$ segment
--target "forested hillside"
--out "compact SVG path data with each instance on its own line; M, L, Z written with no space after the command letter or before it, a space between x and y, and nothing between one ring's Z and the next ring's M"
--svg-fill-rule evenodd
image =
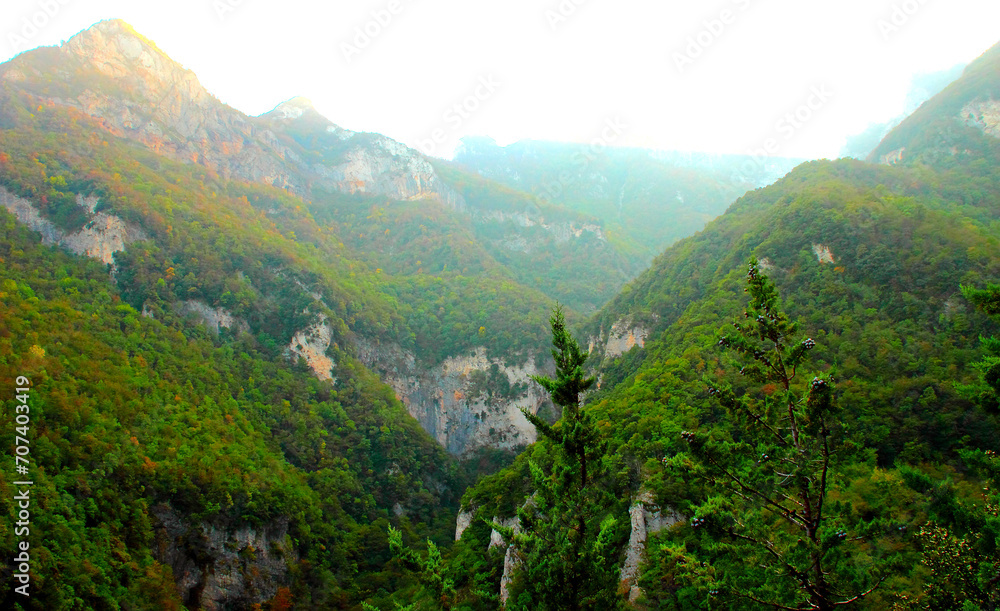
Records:
M723 212L730 203L748 190L771 183L793 167L796 162L781 158L755 159L749 156L717 156L616 148L603 138L590 145L527 141L500 148L489 138L466 138L456 155L456 162L490 179L535 195L541 200L590 215L605 226L608 240L636 266L636 271L646 268L655 255L674 242L699 230Z
M613 491L582 512L590 529L581 545L612 546L581 571L595 579L613 566L621 567L619 593L640 608L829 608L838 603L870 608L951 608L946 601L976 600L974 608L991 609L997 600L992 491L982 498L983 484L992 486L998 422L988 385L992 369L979 339L1000 333L984 288L1000 276L1000 177L995 164L975 153L996 145L988 125L966 132L979 146L939 164L923 156L889 166L849 160L804 163L774 185L748 193L699 233L671 247L582 329L582 337L595 337L611 328L631 328L648 339L622 355L606 355L597 344L588 364L600 377L585 406L600 459L589 463L594 486ZM507 600L507 608L556 608L544 592L520 580L564 580L524 549L558 523L533 521L533 495L580 465L547 436L519 458L515 465L475 486L464 497L462 511L485 520L464 530L457 554L489 548L491 534L506 541L472 572L455 565L456 599L490 608L478 593L487 582ZM968 81L996 83L997 73L982 70L990 52L940 95L984 95ZM929 121L961 121L925 109L963 107L934 98L921 110Z
M31 50L0 66L0 379L23 382L23 412L4 410L0 425L28 440L31 485L31 609L666 609L995 608L1000 603L997 511L1000 231L996 47L890 134L871 159L805 162L772 184L766 166L693 165L666 154L531 143L466 150L456 162L434 161L384 136L347 131L298 97L257 118L244 115L211 96L194 77L124 22L106 20L57 47ZM1 548L12 557L23 539L16 531L20 475L0 470ZM2 598L12 608L15 567L4 566Z

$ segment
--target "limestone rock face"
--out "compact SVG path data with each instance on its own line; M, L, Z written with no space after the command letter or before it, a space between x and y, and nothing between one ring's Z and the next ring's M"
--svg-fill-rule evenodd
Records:
M179 303L179 308L182 313L194 316L203 325L216 335L224 328L245 331L249 331L249 325L244 321L237 318L224 308L213 308L203 301L197 300L188 300Z
M812 247L813 252L817 258L818 262L822 264L835 263L835 258L829 247L821 244L813 244Z
M116 135L137 141L155 152L183 161L198 163L219 172L225 178L236 177L290 189L300 189L303 185L283 163L288 153L272 134L254 124L250 118L223 104L204 89L193 72L185 69L119 19L100 22L70 39L60 50L68 60L78 62L84 70L91 69L113 81L120 89L112 95L89 88L74 93L67 103L102 121L104 127Z
M3 187L0 187L0 204L6 209L21 223L41 235L42 243L46 245L55 245L63 238L63 232L52 223L41 215L31 202L15 195Z
M167 504L151 507L151 512L156 520L156 540L154 549L157 560L171 567L181 595L187 607L215 611L232 608L250 608L274 597L279 586L286 582L289 561L297 561L294 550L288 539L288 520L284 519L256 528L206 523L190 524Z
M326 353L332 342L333 332L324 315L319 322L304 330L300 331L294 335L288 348L288 352L292 355L299 356L305 360L316 377L322 380L333 380L332 371L335 363Z
M990 99L984 100L976 100L965 105L960 112L960 117L966 124L981 130L986 134L995 138L1000 138L1000 100Z
M543 374L532 358L519 365L511 365L498 358L488 356L485 349L481 347L469 355L452 357L432 368L419 367L413 354L395 345L377 345L362 339L357 342L359 356L363 363L381 374L381 378L392 387L411 415L450 453L461 455L477 447L515 448L534 442L537 433L518 408L523 407L534 413L549 399L543 389L531 381L529 376ZM510 389L504 394L494 393L497 383Z
M640 322L627 317L618 320L606 331L602 328L597 336L590 337L588 343L588 351L601 360L616 358L629 351L634 347L644 348L652 332L648 322Z
M630 602L635 602L643 591L637 586L639 567L645 556L646 543L648 536L671 526L683 520L681 516L674 512L665 512L655 503L651 494L647 492L638 497L629 509L631 532L625 561L620 573L620 579L624 589L628 590Z
M342 192L384 196L397 200L411 200L432 199L456 209L465 207L464 199L439 178L430 162L422 154L390 138L374 134L359 135L334 124L320 114L306 98L297 97L283 103L261 117L278 134L291 134L304 131L314 135L312 146L322 154L322 160L307 166L300 162L302 169L310 173L312 180L327 188Z
M461 509L456 520L455 541L459 541L462 535L471 525L475 515L475 508L471 509Z
M61 245L71 252L99 260L107 264L114 265L114 254L123 251L127 244L146 238L145 233L137 227L128 225L121 218L100 212L94 215L91 220L83 229L65 236L61 241Z
M503 249L530 254L533 244L539 240L533 232L541 232L551 238L555 244L563 244L586 237L591 237L601 242L607 242L601 226L594 223L562 221L548 222L539 211L530 209L522 211L492 210L472 210L473 221L480 225L500 225L504 237L493 241Z
M362 139L321 117L306 98L294 98L261 117L249 117L220 102L205 89L192 71L183 68L121 20L104 20L73 37L59 49L68 64L60 69L93 74L112 81L113 87L73 84L67 99L52 99L56 103L70 105L101 121L102 126L115 135L136 141L157 153L210 168L225 178L237 178L276 186L307 197L313 184L347 193L363 193L403 200L435 199L458 209L465 205L461 196L441 181L424 155L384 136L367 135ZM286 128L301 128L303 119L311 122L308 127L329 136L329 150L317 151L304 149ZM5 81L16 83L24 80L23 70L12 67L2 72ZM316 152L322 153L323 160L306 162L305 157L315 157Z
M148 238L141 228L127 223L117 216L101 212L93 213L97 205L97 198L77 196L77 203L89 212L89 221L82 229L66 234L43 216L30 201L15 195L0 186L0 204L15 216L17 220L41 235L43 245L59 245L73 253L93 258L114 266L114 254L122 251L130 243Z

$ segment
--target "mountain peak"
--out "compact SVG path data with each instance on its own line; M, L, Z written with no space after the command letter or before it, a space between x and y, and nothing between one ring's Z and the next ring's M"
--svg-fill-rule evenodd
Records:
M296 96L277 105L272 111L268 112L265 116L276 119L295 119L310 111L317 112L310 99L302 96Z
M201 85L193 72L184 68L162 51L151 41L137 32L132 26L120 19L109 19L97 23L70 38L61 48L63 52L77 58L108 77L142 83L139 89L144 90L151 100L170 93L179 94L199 104L207 103L212 97Z

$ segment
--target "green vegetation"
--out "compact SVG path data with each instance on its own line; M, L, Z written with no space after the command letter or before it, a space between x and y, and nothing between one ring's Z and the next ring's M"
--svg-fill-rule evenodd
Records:
M685 167L680 159L668 154L660 155L649 151L530 141L500 147L488 139L466 138L456 158L457 162L511 188L531 193L538 198L540 207L556 205L589 216L602 225L608 242L627 259L629 280L667 246L702 229L705 224L721 214L732 201L753 187L734 162L720 162L717 167ZM589 275L591 282L603 282L603 272ZM612 298L619 286L610 293L598 293ZM761 168L757 163L749 163L755 172Z
M614 503L615 487L602 441L592 420L580 404L581 397L597 380L586 376L583 369L588 356L567 331L562 310L557 307L551 319L553 354L556 366L557 379L537 376L533 379L551 394L553 402L562 409L562 417L555 427L527 411L521 410L538 432L552 444L552 467L548 475L535 462L529 462L535 492L518 512L521 532L500 528L506 539L513 542L516 567L509 588L508 609L578 610L584 608L612 609L618 606L616 549L620 532L613 514L600 515Z
M833 502L841 466L852 460L835 403L833 377L814 377L807 386L796 380L816 342L810 338L793 343L796 327L782 311L774 286L760 270L757 260L750 260L746 286L750 301L743 315L732 325L736 331L723 334L718 345L735 352L748 362L738 371L748 382L766 387L764 393L748 392L737 395L730 386L709 387L709 394L717 397L734 426L732 437L686 431L681 434L691 449L668 460L669 467L687 473L687 482L704 482L705 500L692 508L691 527L700 533L695 547L704 561L686 563L694 572L715 576L714 596L735 607L755 603L776 608L830 609L859 601L872 592L882 581L871 574L886 568L873 566L871 543L860 531L872 532L872 524L858 518L848 505ZM685 545L669 548L669 553L681 559L688 552Z
M0 83L0 187L26 198L62 231L76 231L92 218L76 200L91 195L139 235L109 267L52 249L0 211L0 379L30 378L33 607L53 609L194 609L204 582L178 590L184 578L216 572L247 586L224 603L234 608L470 610L507 609L662 609L997 608L1000 535L1000 338L1000 156L997 142L955 114L967 103L997 93L995 48L882 144L911 151L895 168L847 160L804 163L778 182L740 197L723 216L668 249L586 323L579 318L604 303L663 242L666 226L699 227L728 196L716 183L629 152L580 159L574 147L523 160L492 160L488 168L513 170L500 183L443 162L436 171L466 202L462 211L434 202L398 202L308 188L308 200L277 188L227 179L206 165L175 161L111 133L100 121L50 98L70 99L89 88L133 103L139 93L46 49L14 60L25 79ZM398 350L426 369L485 348L505 363L542 358L550 329L555 377L535 376L561 411L555 423L524 410L540 439L518 456L486 448L462 465L433 441L361 359L367 350ZM308 163L337 164L346 149L323 118L310 114L277 135ZM644 347L590 361L566 325L589 338L625 319L650 331ZM320 322L330 330L330 381L319 381L304 361L289 359L293 337ZM464 373L472 399L496 406L526 390L495 367ZM16 546L13 473L0 471L0 549L9 556ZM229 314L234 324L212 331L184 314L195 306ZM642 556L637 585L619 582L625 556ZM656 215L658 203L698 201L667 221ZM560 182L554 201L521 190ZM14 581L5 578L0 597L11 607ZM3 411L0 429L15 430L14 410ZM452 542L458 508L469 526Z
M48 608L180 608L170 568L154 559L158 505L178 513L189 527L276 529L287 523L288 563L296 601L307 606L339 604L368 597L399 577L387 562L383 539L370 536L385 529L394 504L407 506L407 518L393 519L407 532L426 533L443 540L455 514L443 510L464 486L454 465L405 412L390 392L354 361L345 358L335 373L345 382L335 390L277 360L262 357L267 351L249 334L221 346L167 310L162 320L145 317L117 295L103 267L42 246L4 211L0 221L0 376L11 381L20 374L31 378L31 451L33 487L33 601ZM2 474L4 524L0 527L3 549L13 549L15 504L9 469ZM14 410L4 410L0 425L13 431ZM11 597L9 579L2 596Z

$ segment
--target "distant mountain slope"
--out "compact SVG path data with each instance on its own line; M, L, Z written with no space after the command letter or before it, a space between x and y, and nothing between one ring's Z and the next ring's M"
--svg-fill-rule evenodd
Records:
M674 244L584 327L600 389L588 396L586 409L622 470L617 481L628 488L629 511L612 506L591 509L597 517L609 512L631 526L631 539L619 558L648 558L644 568L629 578L644 589L648 604L669 608L684 595L712 601L712 583L680 582L681 564L702 558L700 523L671 513L701 502L702 471L677 469L674 461L690 460L689 431L739 448L744 428L712 399L707 386L725 383L765 405L775 387L749 382L739 369L747 364L719 349L720 334L746 313L745 277L750 256L776 284L785 310L799 325L799 338L815 341L809 368L798 373L800 386L817 374L836 378L839 426L858 453L837 466L834 502L852 504L867 515L887 517L898 552L920 558L912 533L923 523L932 492L911 501L896 468L937 469L950 474L962 448L996 449L1000 416L976 408L961 388L981 375L969 365L981 356L980 336L995 336L1000 329L966 303L958 285L983 286L1000 278L1000 177L996 165L967 155L941 169L923 164L889 167L849 160L804 163L774 185L746 194L701 232ZM529 473L554 452L548 440L542 440L505 470L471 488L463 498L462 525L478 517L511 517L535 492ZM884 568L897 581L867 597L860 608L887 609L898 594L916 595L923 582L912 561ZM710 535L720 541L728 524L742 517L722 503L709 509ZM490 531L471 527L462 542L479 550L489 546ZM900 490L899 497L874 496L874 490ZM512 569L495 583L509 583ZM978 492L978 481L961 481Z
M701 229L706 223L723 212L732 201L750 189L768 184L786 173L796 163L792 160L775 159L759 162L748 157L700 155L581 145L528 141L501 147L488 138L465 138L454 160L485 177L533 194L545 201L587 214L604 226L608 241L631 260L636 268L643 268L666 246Z
M883 163L930 163L944 168L954 162L954 158L980 159L1000 164L1000 57L1000 43L989 50L967 67L960 78L924 104L892 131L871 154L868 160Z
M411 413L449 450L459 454L482 446L518 446L535 438L517 407L548 410L547 401L524 383L529 374L548 367L544 318L556 298L585 313L595 310L638 270L607 242L598 221L447 165L437 167L417 152L381 135L349 132L318 114L306 100L295 97L260 117L248 117L218 101L188 72L121 20L100 22L60 47L29 51L0 66L0 127L8 159L0 178L12 196L22 197L20 217L76 253L100 250L105 261L115 261L122 296L138 309L153 313L166 307L188 311L192 320L268 336L270 342L308 360L316 376L333 379L338 350L356 357L388 380ZM491 373L500 366L510 388L501 395L482 397L468 372ZM125 232L110 238L108 222Z

